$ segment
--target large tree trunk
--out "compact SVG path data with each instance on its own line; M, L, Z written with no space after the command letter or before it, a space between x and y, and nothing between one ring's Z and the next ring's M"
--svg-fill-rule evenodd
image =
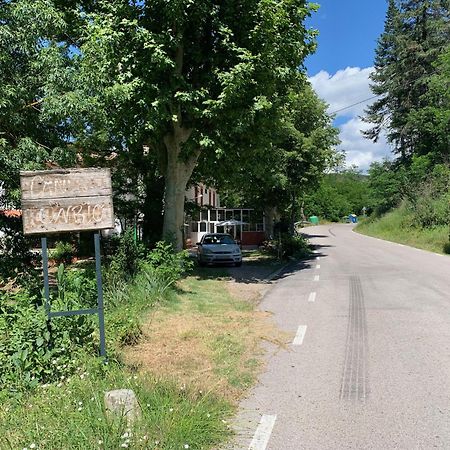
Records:
M191 134L191 130L182 128L176 124L174 127L174 132L165 136L164 140L167 156L165 175L164 212L163 237L170 242L172 242L176 250L180 251L183 247L184 207L186 187L198 160L199 153L196 153L186 159L180 158L182 146L187 140Z
M264 211L265 213L265 224L266 236L269 240L274 238L274 227L276 212L276 207L270 206L266 206Z

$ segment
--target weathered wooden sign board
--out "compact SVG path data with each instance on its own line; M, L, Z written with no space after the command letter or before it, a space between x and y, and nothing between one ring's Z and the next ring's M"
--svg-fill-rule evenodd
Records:
M21 171L20 176L22 197L23 229L25 235L38 234L46 234L62 232L98 230L114 228L114 214L113 210L111 176L109 169L63 169L36 171Z

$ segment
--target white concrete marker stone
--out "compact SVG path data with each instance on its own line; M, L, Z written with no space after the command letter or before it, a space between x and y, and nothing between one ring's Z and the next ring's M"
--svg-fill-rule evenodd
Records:
M104 400L105 408L107 413L119 417L124 417L129 427L133 422L141 417L141 410L134 391L129 389L121 389L119 390L109 391L105 393Z
M263 415L252 440L249 447L249 450L265 450L269 441L277 416L275 415Z

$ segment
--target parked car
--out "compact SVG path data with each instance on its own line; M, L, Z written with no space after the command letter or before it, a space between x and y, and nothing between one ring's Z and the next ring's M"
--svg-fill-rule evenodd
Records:
M207 264L224 263L231 263L237 266L242 266L242 255L240 247L232 237L229 234L215 233L213 234L206 234L202 237L201 241L197 243L197 256L198 264L202 266Z

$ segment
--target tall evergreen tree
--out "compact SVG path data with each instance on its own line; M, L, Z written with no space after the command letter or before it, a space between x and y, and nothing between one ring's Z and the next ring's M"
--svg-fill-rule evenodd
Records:
M376 52L375 70L371 77L373 82L372 91L382 97L366 110L366 121L374 124L374 127L365 133L367 137L374 140L378 139L382 130L386 128L388 140L394 145L394 151L404 161L409 160L412 155L431 152L434 144L420 133L411 118L414 112L427 106L427 93L430 79L435 71L434 63L443 51L450 38L449 21L449 0L389 0L384 32L380 38Z

